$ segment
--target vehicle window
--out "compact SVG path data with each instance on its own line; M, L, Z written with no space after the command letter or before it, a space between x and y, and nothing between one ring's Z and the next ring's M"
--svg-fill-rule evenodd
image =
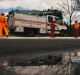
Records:
M48 16L48 22L52 22L53 21L53 17L52 16Z
M55 17L55 21L59 23L63 23L62 20L61 20L57 17Z
M55 17L55 21L59 21L59 18Z

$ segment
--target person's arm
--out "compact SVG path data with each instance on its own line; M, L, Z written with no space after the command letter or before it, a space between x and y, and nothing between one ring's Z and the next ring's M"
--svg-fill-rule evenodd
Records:
M6 18L5 19L5 24L7 27L8 23L8 22Z

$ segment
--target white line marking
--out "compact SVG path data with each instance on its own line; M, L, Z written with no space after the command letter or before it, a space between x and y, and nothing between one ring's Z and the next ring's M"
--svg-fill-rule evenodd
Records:
M73 37L54 37L56 38L48 37L21 37L11 36L7 37L3 36L4 37L0 37L0 39L80 39L80 37L77 38Z

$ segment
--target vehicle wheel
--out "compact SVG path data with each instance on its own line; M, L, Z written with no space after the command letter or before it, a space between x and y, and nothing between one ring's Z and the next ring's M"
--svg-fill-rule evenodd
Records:
M65 30L61 30L60 32L60 36L65 36Z

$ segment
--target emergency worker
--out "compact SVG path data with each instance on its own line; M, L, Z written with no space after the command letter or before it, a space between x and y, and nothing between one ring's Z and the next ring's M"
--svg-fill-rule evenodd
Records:
M7 19L4 14L5 13L1 13L0 18L0 37L2 37L3 29L7 38L9 34L8 32L7 23L8 25Z
M56 25L54 24L57 22L53 21L50 23L51 31L51 32L50 36L54 38L55 36L55 29Z
M77 21L75 21L74 28L74 33L75 37L79 37L78 36L79 32L78 34L79 26L79 25Z

